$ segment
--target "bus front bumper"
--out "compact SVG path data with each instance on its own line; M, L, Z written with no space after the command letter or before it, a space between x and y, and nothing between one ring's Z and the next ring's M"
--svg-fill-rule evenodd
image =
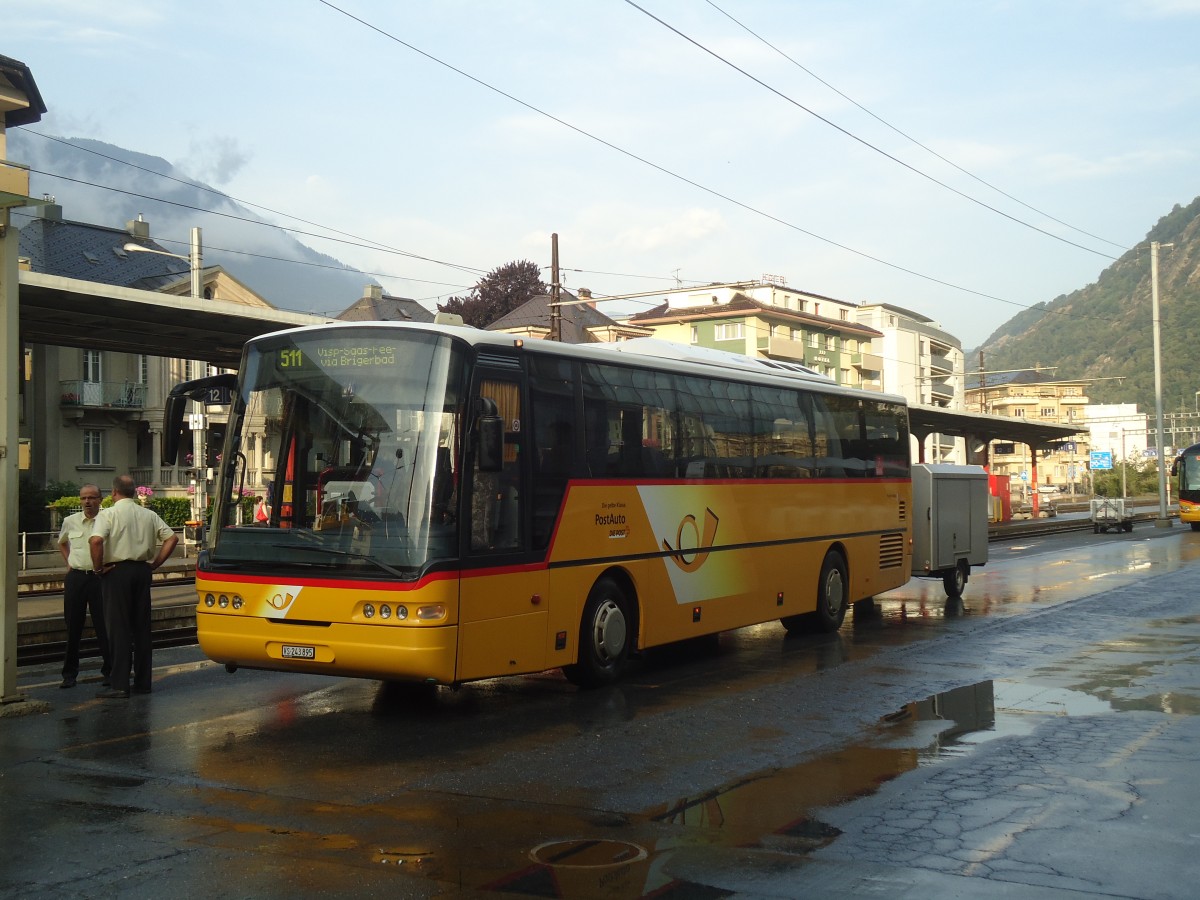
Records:
M398 627L332 623L326 626L299 625L277 620L213 613L197 610L197 634L201 649L211 660L231 666L330 675L450 684L454 682L458 639L457 626Z

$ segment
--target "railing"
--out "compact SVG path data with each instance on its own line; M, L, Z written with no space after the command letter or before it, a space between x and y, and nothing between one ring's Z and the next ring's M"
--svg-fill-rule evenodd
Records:
M186 466L177 467L163 466L140 466L129 469L129 473L137 485L146 485L155 490L190 487L195 476L195 470ZM260 494L266 489L260 479L263 473L257 469L247 469L244 487Z
M18 539L19 570L23 572L65 567L57 542L59 531L48 532L19 532ZM195 547L195 542L187 539L184 527L173 529L179 538L176 554L188 557L188 547Z
M147 385L128 382L94 382L83 380L60 380L60 407L145 409Z

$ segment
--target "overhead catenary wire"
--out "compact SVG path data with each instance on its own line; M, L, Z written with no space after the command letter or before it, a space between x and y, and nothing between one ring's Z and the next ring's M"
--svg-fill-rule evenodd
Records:
M317 0L318 3L424 58L457 74L466 79L566 128L571 131L641 164L750 213L862 258L925 281L978 297L1024 308L1030 308L1024 304L939 278L891 261L824 236L709 187L575 125L447 62L327 0ZM1104 254L1076 244L1081 249L1109 258ZM1056 239L1064 240L1047 232L1043 232Z
M1069 223L1029 204L1001 188L978 176L880 116L798 61L711 0L705 0L711 7L773 51L848 102L889 129L973 180L1027 209L1078 233L1121 249L1127 249L1125 245L1092 233Z
M1117 259L1110 254L1088 247L1030 223L974 197L944 182L891 154L813 110L734 63L644 8L633 0L623 0L630 6L641 12L681 38L775 95L851 139L915 174L966 200L1022 226L1066 244L1111 260Z
M232 219L256 226L275 229L294 234L329 240L344 244L398 255L408 258L444 265L474 274L484 274L486 270L438 260L409 252L388 248L375 242L361 243L345 239L334 238L284 226L262 220L204 208L182 202L154 196L59 174L31 168L29 171L36 174L80 184L102 190L106 190L156 202L200 212L215 216ZM988 295L962 288L980 296L1027 310L1036 308L1039 304L1025 304L999 297ZM276 259L277 261L335 269L340 269L336 266L325 266L305 261L264 256L263 258ZM455 292L449 291L418 299L418 303L453 296ZM181 179L131 164L135 168L176 181ZM253 257L258 255L246 251L230 250L214 247L210 249L223 252L236 253ZM601 292L594 294L596 299L623 299L619 296L613 297ZM383 276L415 281L422 281L419 279L411 279L407 276L390 274ZM714 280L694 280L697 286L714 283ZM207 189L211 192L228 199L234 199L221 192ZM100 154L113 161L121 163L125 162L114 157ZM184 242L160 239L162 243L182 243ZM594 274L617 275L622 273L594 272ZM566 270L586 273L592 270L568 269ZM1044 311L1065 314L1065 311L1053 310ZM359 271L345 267L344 271ZM624 277L654 277L630 275ZM957 287L944 282L937 282L952 287ZM193 186L191 182L181 182ZM1093 317L1083 316L1083 318L1095 318ZM374 274L364 272L361 274ZM439 282L426 282L434 284ZM715 283L721 283L718 279ZM1077 313L1073 317L1079 317ZM286 213L279 213L286 216Z
M123 194L164 204L259 226L270 227L297 235L330 241L344 245L358 247L449 267L473 274L484 274L486 270L467 266L397 249L384 247L377 244L343 238L339 238L263 221L231 213L208 209L194 205L89 181L56 173L48 172L30 167L28 171L32 173Z

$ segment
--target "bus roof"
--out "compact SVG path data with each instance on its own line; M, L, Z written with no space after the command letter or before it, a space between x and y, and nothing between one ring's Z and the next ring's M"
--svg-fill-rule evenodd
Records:
M907 405L907 400L902 396L844 386L802 364L785 361L764 359L653 338L637 338L625 341L570 344L527 338L465 326L430 323L348 321L326 323L284 330L258 336L248 343L289 335L348 328L393 331L414 331L442 334L467 343L474 347L519 348L526 352L554 354L601 362L637 364L637 358L656 361L661 370L712 376L714 367L725 370L724 374L737 380L764 383L777 383L781 378L793 386L798 380L822 392L856 395L868 394L873 398Z

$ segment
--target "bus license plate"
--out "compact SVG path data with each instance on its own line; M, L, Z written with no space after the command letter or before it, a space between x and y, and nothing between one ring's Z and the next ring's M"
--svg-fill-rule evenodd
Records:
M297 645L290 645L284 644L281 648L281 654L283 658L315 659L315 647L311 646Z

